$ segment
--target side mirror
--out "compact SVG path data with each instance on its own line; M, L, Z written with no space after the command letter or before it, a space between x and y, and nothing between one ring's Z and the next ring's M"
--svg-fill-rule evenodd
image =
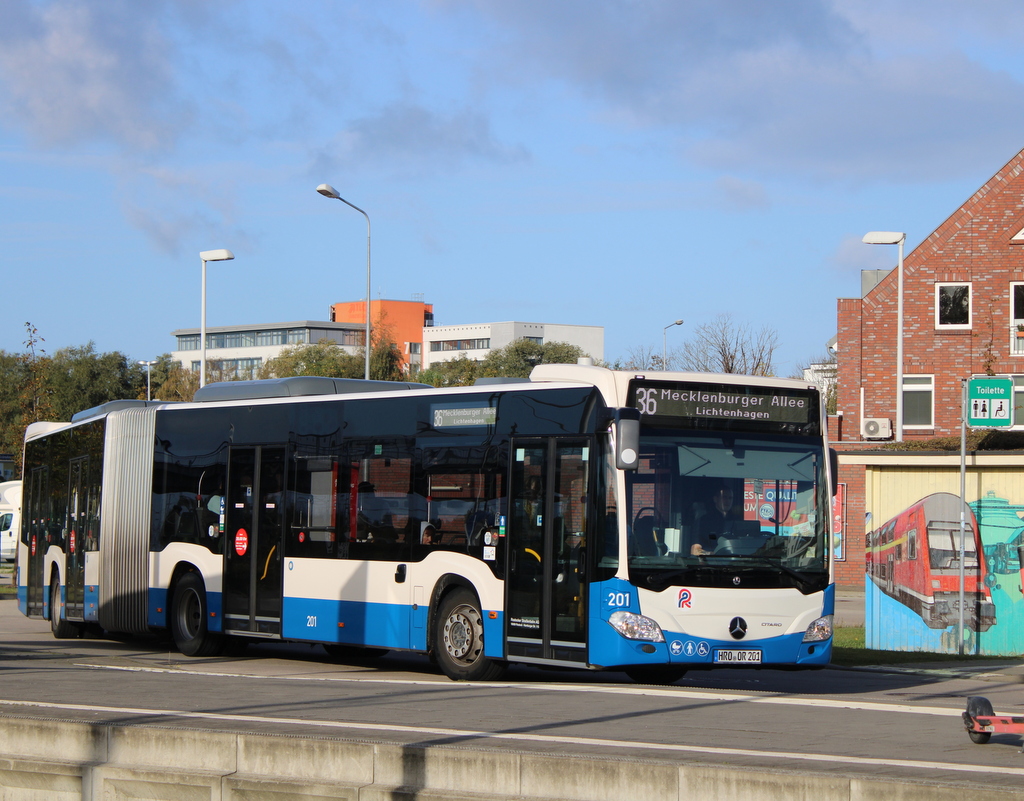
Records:
M831 487L831 493L834 498L838 491L838 456L837 451L833 448L829 448Z
M624 470L638 470L639 462L640 413L636 408L620 408L614 410L614 419L613 423L615 440L615 450L616 468Z

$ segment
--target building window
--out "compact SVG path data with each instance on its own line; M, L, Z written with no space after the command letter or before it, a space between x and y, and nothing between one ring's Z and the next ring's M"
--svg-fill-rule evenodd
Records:
M542 345L544 342L542 337L526 336L522 338L527 341L535 344Z
M481 350L490 348L490 338L481 338L479 339L453 340L445 341L435 341L430 343L430 352L473 350Z
M936 327L947 329L963 329L970 328L971 322L971 285L967 283L936 284Z
M1010 344L1009 351L1010 355L1024 355L1024 283L1010 283L1010 301L1011 305L1010 314Z
M1013 375L1013 402L1014 406L1011 419L1013 427L1017 429L1024 427L1024 375Z
M200 350L200 337L198 333L193 335L182 335L178 336L178 351L196 350Z
M934 376L916 375L903 375L903 428L932 428L934 424Z

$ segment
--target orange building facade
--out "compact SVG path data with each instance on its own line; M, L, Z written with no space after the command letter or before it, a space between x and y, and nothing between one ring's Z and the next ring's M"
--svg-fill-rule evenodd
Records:
M433 326L433 305L420 301L380 300L370 301L371 330L385 325L402 356L403 364L412 376L418 373L422 363L423 328ZM366 317L365 300L332 304L330 321L365 325Z

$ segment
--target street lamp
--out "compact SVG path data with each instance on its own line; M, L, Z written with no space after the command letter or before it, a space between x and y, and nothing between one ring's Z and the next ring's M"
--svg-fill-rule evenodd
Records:
M206 361L206 266L208 261L225 261L234 259L233 253L228 249L205 250L199 254L202 261L201 319L201 329L200 333L201 341L200 387L205 386Z
M364 378L369 381L370 375L371 322L370 309L371 281L371 265L370 254L371 232L370 219L367 213L358 207L344 199L333 187L326 183L317 186L317 192L326 197L339 200L359 212L365 217L367 225L367 255L366 278L365 353L365 365Z
M668 325L663 328L663 360L662 369L667 371L667 330L674 326L682 325L684 321L680 319Z
M151 401L151 369L152 365L157 364L158 360L149 361L141 360L136 363L141 366L145 366L147 370L147 401Z
M904 244L907 235L903 232L874 231L865 234L862 240L865 244L880 245L898 245L898 268L897 319L896 368L896 426L895 441L899 442L903 441L903 395L904 391L903 382L903 318Z

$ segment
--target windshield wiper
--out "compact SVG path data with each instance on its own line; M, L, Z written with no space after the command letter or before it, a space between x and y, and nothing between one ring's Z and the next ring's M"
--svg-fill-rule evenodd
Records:
M794 569L788 566L778 559L761 555L750 555L746 558L755 559L768 564L778 569L793 579L799 589L803 592L815 591L820 580L820 576L809 576L805 573Z

